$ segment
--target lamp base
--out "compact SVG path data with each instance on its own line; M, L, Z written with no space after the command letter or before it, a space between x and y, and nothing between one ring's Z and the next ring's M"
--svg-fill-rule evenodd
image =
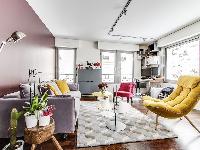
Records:
M119 121L116 121L116 127L115 125L115 121L113 120L114 121L107 122L106 125L107 128L113 131L116 131L117 132L125 130L126 126L125 124Z

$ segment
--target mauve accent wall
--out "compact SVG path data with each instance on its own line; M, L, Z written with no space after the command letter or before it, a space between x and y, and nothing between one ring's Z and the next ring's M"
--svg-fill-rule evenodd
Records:
M17 87L19 83L23 82L27 82L28 78L28 68L35 69L44 73L41 74L42 80L46 80L51 79L55 77L55 60L54 37L49 31L25 0L1 0L0 9L0 42L6 40L15 30L24 32L28 36L15 44L9 44L5 46L0 54L0 97L5 90L8 92L7 88L14 90L16 86Z

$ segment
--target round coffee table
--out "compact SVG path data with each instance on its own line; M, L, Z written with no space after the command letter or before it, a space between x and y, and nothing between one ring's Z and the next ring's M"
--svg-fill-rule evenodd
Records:
M117 111L117 107L116 109L117 105L117 100L116 98L113 104L114 106L113 111L114 115L114 119L108 122L106 122L106 127L111 130L114 131L118 132L121 131L125 130L126 126L126 125L117 119L117 115L119 114Z

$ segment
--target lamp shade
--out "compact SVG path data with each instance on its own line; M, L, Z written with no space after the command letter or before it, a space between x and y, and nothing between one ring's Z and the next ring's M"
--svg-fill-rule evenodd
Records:
M16 32L12 33L11 37L15 43L16 42L19 40L20 40L26 36L26 34L23 34L25 33L18 31L14 31Z

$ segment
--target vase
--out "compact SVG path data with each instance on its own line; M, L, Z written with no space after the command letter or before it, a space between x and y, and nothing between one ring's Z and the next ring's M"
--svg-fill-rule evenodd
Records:
M32 128L36 126L37 126L37 122L38 120L36 116L34 115L28 115L30 116L25 116L26 127L28 128Z
M46 126L50 124L50 116L49 115L47 116L40 116L39 121L39 126Z
M23 150L24 142L23 140L17 140L17 142L15 143L20 144L19 147L15 148L15 150ZM2 150L10 150L10 143L6 145Z

